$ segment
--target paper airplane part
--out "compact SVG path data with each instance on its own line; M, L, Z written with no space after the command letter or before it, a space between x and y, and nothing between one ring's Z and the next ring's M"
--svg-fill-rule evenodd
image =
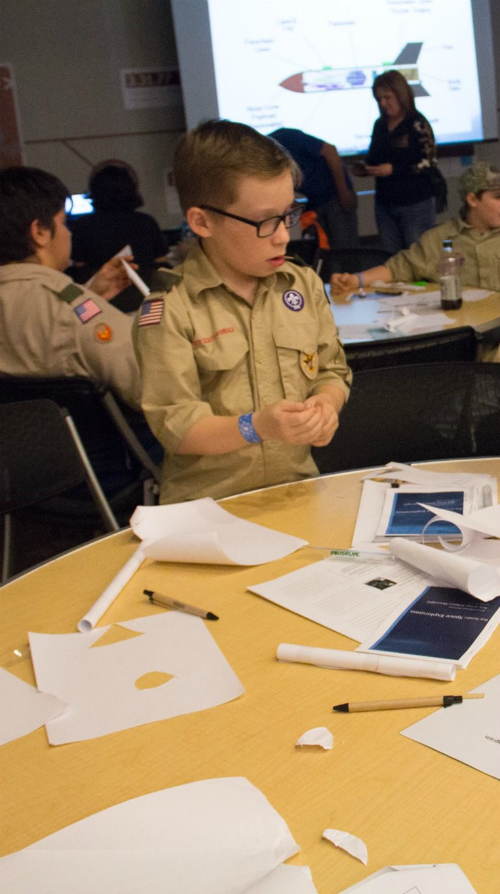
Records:
M87 634L53 635L30 633L29 638L38 688L63 700L69 706L65 713L46 724L49 742L54 745L88 739L136 726L212 707L236 698L245 691L201 619L176 612L170 612L152 617L135 619L119 626L142 635L91 649L110 628L99 628ZM158 687L142 689L136 683L147 674L156 671L173 677Z
M333 748L333 734L325 727L320 727L316 728L313 728L305 732L295 743L296 746L314 746L323 748L325 750L329 750Z
M325 829L321 837L326 839L336 846L344 850L352 856L367 865L368 859L367 847L361 839L345 831L333 829Z
M0 860L3 889L11 894L57 894L99 892L110 894L135 894L139 891L156 894L250 894L251 888L299 850L285 822L273 808L262 793L245 778L234 777L204 780L145 795L112 807L57 832L21 851ZM308 894L306 888L299 894Z
M58 716L64 711L67 705L54 696L49 694L38 692L35 688L4 669L0 667L0 746L21 737L37 729Z

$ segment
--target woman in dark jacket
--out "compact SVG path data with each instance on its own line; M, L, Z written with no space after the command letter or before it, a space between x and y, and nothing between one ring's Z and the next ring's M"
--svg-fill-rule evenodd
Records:
M388 70L375 79L372 90L381 114L375 123L365 164L355 172L373 176L376 180L375 210L378 229L385 249L392 253L408 247L436 223L436 209L429 169L436 164L436 147L432 127L424 116L416 109L412 88L398 70Z

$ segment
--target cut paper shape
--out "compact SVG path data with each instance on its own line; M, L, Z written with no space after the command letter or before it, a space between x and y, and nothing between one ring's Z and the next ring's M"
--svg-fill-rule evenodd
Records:
M132 530L143 542L143 555L161 561L238 565L257 565L283 558L303 546L307 545L307 541L237 518L209 497L177 504L148 507L138 505L130 520Z
M334 741L332 733L325 727L317 727L306 731L295 743L296 746L318 746L326 750L332 749Z
M439 580L459 589L484 602L488 602L500 595L500 575L494 566L482 563L474 559L456 555L415 542L399 540L390 540L389 545L389 551L398 558Z
M367 847L361 839L345 831L334 829L326 829L321 836L336 846L344 850L352 856L367 865L368 859Z
M245 778L232 777L204 780L145 795L111 807L57 832L23 850L0 859L0 867L3 889L11 894L56 894L102 892L109 894L181 894L243 894L299 850L286 824L261 792Z
M90 648L110 628L99 628L87 634L29 634L32 656L38 688L61 699L69 705L65 713L46 724L48 739L52 745L88 739L147 723L212 707L236 698L244 689L201 619L178 612L169 612L147 618L140 618L119 625L144 634L98 648ZM136 687L136 681L150 672L160 672L173 676L166 685L141 690Z
M61 714L67 707L66 703L52 695L39 692L32 686L0 667L0 746L30 733Z

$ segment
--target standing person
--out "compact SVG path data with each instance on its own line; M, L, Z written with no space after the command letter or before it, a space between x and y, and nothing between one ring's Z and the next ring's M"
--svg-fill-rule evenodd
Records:
M381 114L375 123L365 163L354 167L355 173L362 176L374 176L376 180L375 217L384 248L393 254L402 249L407 248L436 223L436 211L431 180L428 173L431 167L438 163L434 135L428 120L416 109L412 88L398 70L389 70L375 78L372 89Z
M358 246L357 202L356 195L346 168L339 155L336 147L298 129L280 128L269 135L288 151L301 170L302 176L299 187L308 200L307 208L316 212L319 222L326 234L331 248L350 248Z
M142 407L152 429L166 450L160 501L166 503L208 496L219 498L242 491L318 475L309 446L328 444L338 427L340 411L349 392L351 376L321 281L311 268L284 259L291 226L298 221L301 209L294 205L294 161L277 143L243 124L220 120L206 122L183 137L174 154L174 176L182 208L191 229L198 237L183 264L167 276L175 281L168 294L155 293L144 303L136 323L135 338L143 378Z

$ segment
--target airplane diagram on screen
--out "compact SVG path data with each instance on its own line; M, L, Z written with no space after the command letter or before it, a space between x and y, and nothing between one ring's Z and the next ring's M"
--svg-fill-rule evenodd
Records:
M389 69L396 69L403 75L412 88L415 96L421 97L430 95L420 81L417 63L423 43L407 43L393 63L387 63L351 68L335 68L326 66L319 70L312 70L297 73L288 77L278 85L294 93L320 93L332 91L356 89L370 89L376 76Z

